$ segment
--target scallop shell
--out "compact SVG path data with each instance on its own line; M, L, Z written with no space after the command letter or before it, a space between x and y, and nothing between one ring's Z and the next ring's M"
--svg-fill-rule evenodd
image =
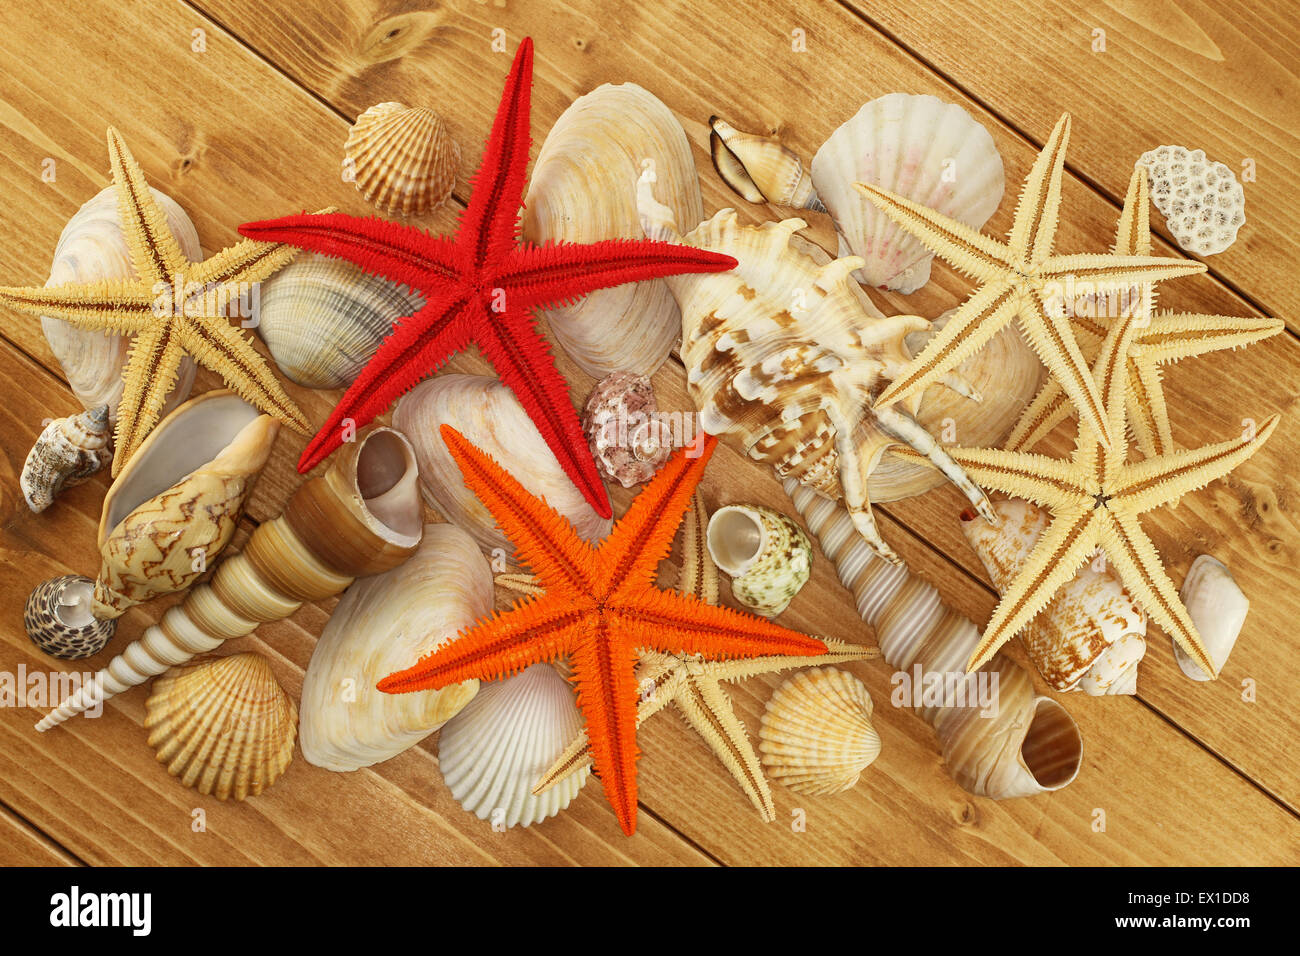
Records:
M115 187L109 186L84 203L65 226L57 244L46 288L72 282L81 283L136 276L121 226ZM42 316L41 325L47 340L75 395L87 410L108 404L110 425L115 421L124 386L121 373L127 359L131 338L76 328L59 319ZM186 257L198 262L203 257L195 228L180 206L164 193L150 189ZM196 372L196 366L187 355L181 362L177 380L160 414L164 416L189 395Z
M1250 604L1225 564L1209 554L1202 554L1194 561L1182 585L1180 595L1215 666L1216 672L1221 673L1246 619ZM1207 681L1212 679L1174 642L1175 656L1180 668L1190 678L1197 681Z
M345 165L349 163L356 187L366 199L389 215L418 216L429 212L444 203L451 196L460 159L460 151L441 118L429 109L408 107L398 102L385 102L371 107L360 115L351 130L345 145Z
M1245 201L1244 190L1231 168L1221 163L1209 161L1202 150L1190 150L1181 146L1161 146L1141 155L1136 165L1148 167L1151 200L1165 217L1167 226L1181 248L1202 256L1222 252L1234 243L1239 229L1245 222L1244 209Z
M383 278L370 275L349 262L314 253L304 253L262 284L257 330L281 371L295 383L311 388L335 389L348 387L390 333L395 320L412 314L424 305L421 297Z
M866 284L911 293L928 283L932 253L866 200L852 185L856 182L873 183L979 229L997 209L1004 192L1003 163L990 134L963 109L932 96L892 93L869 102L830 136L811 162L812 183L835 223L841 239L841 255L852 253L866 260L857 277Z
M146 706L145 729L149 731L148 742L170 774L202 794L240 801L271 786L284 772L292 758L297 716L294 704L277 682L265 657L251 653L244 653L173 668L154 682Z
M818 668L796 673L779 686L767 704L759 732L762 763L767 773L794 791L811 795L824 795L842 792L857 784L862 772L880 755L880 740L871 723L872 701L863 683L847 672L831 668Z
M619 371L605 377L594 387L587 400L582 417L582 428L602 479L618 481L625 488L649 481L670 456L674 439L670 423L659 416L653 387L649 378L631 372Z
M75 415L54 420L44 428L27 457L20 478L20 486L29 508L38 513L46 509L62 489L82 483L110 462L113 456L109 446L112 435L107 404Z
M733 596L742 604L766 616L773 617L783 612L811 575L812 546L801 528L789 518L772 509L756 505L727 505L716 510L709 519L705 542L713 563L730 576Z
M715 115L709 119L711 159L718 174L733 191L751 203L765 202L788 207L826 211L814 190L810 175L799 156L775 138L742 132Z
M452 524L428 524L417 552L401 565L384 573L359 579L344 593L317 642L305 675L300 702L301 747L306 761L333 771L350 771L386 760L411 747L442 726L472 699L480 686L475 679L444 688L398 695L380 693L375 685L382 678L431 653L492 609L494 594L491 570L472 537Z
M538 663L509 678L482 685L476 697L441 730L438 757L445 784L464 809L492 822L494 829L531 825L555 815L569 805L591 774L586 768L563 780L539 796L531 792L534 785L584 726L571 685L548 664Z
M418 458L421 490L427 502L451 522L468 531L494 559L511 557L515 550L482 502L465 485L459 468L449 454L439 432L440 425L448 423L519 479L529 493L543 498L573 525L580 536L592 542L606 537L613 523L595 512L567 476L511 390L496 379L482 376L443 374L425 380L398 401L393 417L393 425L409 437Z
M58 659L75 660L91 656L102 650L115 632L117 620L97 620L91 613L94 581L81 575L63 575L41 583L30 593L24 612L25 627L30 639L44 652Z
M602 85L576 100L554 123L538 155L524 202L523 237L532 242L563 241L584 243L621 238L642 239L634 189L643 159L654 160L659 178L658 195L670 207L685 230L696 226L704 214L692 151L679 122L664 104L637 84ZM652 376L678 342L681 328L677 304L662 280L656 279L592 292L573 305L543 311L555 339L583 370L597 379L620 369Z

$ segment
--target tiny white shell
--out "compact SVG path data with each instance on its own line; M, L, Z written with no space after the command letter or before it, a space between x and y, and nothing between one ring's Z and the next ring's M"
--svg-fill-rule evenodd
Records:
M1184 581L1180 595L1217 670L1221 672L1244 624L1250 604L1225 564L1209 554L1202 554L1194 561ZM1182 671L1194 681L1210 681L1210 677L1174 641L1175 657Z

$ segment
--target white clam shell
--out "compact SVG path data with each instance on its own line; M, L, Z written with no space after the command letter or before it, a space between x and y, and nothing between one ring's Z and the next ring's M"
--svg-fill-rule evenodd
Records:
M1180 595L1217 670L1221 672L1244 624L1250 604L1225 564L1211 555L1203 554L1194 561L1184 581ZM1210 681L1210 677L1174 642L1175 657L1182 671L1190 678L1197 681Z
M472 680L435 690L386 695L374 686L384 677L413 665L492 610L493 586L490 568L472 537L452 524L426 524L422 541L414 556L392 570L357 580L343 595L318 640L304 678L300 707L300 743L307 762L335 771L350 771L386 760L414 745L447 722L475 696L479 681Z
M483 684L475 698L441 730L438 757L445 784L465 810L500 827L528 826L553 816L568 806L591 775L588 767L564 779L538 797L530 790L583 727L583 720L570 684L549 664L538 663L507 679Z
M766 706L759 733L763 767L770 776L797 792L813 795L833 794L851 788L880 753L880 739L871 722L872 702L864 684L848 672L832 668L818 668L794 674L776 690Z
M733 596L742 604L766 616L775 616L783 612L811 575L812 545L800 527L788 517L766 507L754 505L728 505L715 510L709 520L705 543L715 565L730 576Z
M979 229L998 207L1004 192L1003 162L988 131L960 107L932 96L894 93L870 101L833 133L811 161L813 187L834 220L841 239L841 256L854 253L867 261L857 274L864 283L910 294L929 281L932 253L866 200L853 186L857 181L875 184Z
M116 189L110 185L85 203L65 226L57 245L46 288L66 283L135 277L135 272L120 223ZM42 329L75 394L87 410L106 403L110 410L110 423L115 421L124 385L120 372L127 361L130 337L77 329L57 318L41 317ZM179 205L164 193L151 188L152 195L159 204L184 254L196 262L203 258L195 227ZM159 416L163 416L188 396L197 370L193 361L187 356L182 360L176 384Z

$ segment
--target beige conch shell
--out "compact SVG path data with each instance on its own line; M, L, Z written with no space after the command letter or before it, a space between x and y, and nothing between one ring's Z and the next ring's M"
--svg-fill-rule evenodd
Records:
M632 184L636 181L643 158L656 162L660 196L686 230L695 227L704 214L692 151L679 122L661 101L634 83L616 85L605 84L576 100L556 121L544 141L533 168L524 202L523 237L532 242L562 241L584 243L623 238L640 239L642 235ZM598 379L619 369L652 376L678 342L681 327L677 304L662 281L657 279L591 292L575 304L542 312L559 344L585 372Z
M462 474L443 442L439 429L444 423L453 427L475 445L494 458L532 494L543 499L569 521L584 539L595 542L607 535L613 522L596 513L565 473L513 392L496 378L446 373L425 380L397 401L392 423L411 439L419 464L420 485L426 500L448 520L470 533L489 556L508 560L515 550L486 507L465 485Z
M1064 708L1052 699L1036 695L1030 674L1001 653L974 674L965 674L966 664L981 634L974 623L942 604L938 590L900 566L881 561L857 535L847 513L840 506L789 479L783 485L826 555L835 563L842 583L853 593L860 617L874 630L883 658L897 670L893 703L913 706L936 730L949 773L962 788L974 794L1002 799L1059 790L1073 781L1082 765L1082 742L1077 725Z
M87 201L67 223L57 243L47 287L73 282L79 283L136 277L133 264L122 230L116 187L109 186ZM79 330L58 318L41 317L42 330L74 393L86 409L108 405L110 426L115 421L124 386L121 372L127 361L131 338L92 330ZM180 206L166 194L150 189L183 253L193 261L204 258L195 228ZM197 371L194 362L187 356L182 359L177 380L160 414L164 416L188 397Z
M344 593L317 642L304 678L300 704L300 743L307 762L335 771L349 771L390 759L439 729L474 697L480 682L471 680L444 688L397 695L381 693L375 686L380 679L431 653L492 610L494 593L491 569L471 536L451 524L426 524L419 548L409 560L387 572L359 579Z
M370 107L360 115L351 130L345 145L345 164L362 196L389 215L412 216L424 215L446 202L454 187L461 152L440 116L426 108L411 108L396 102L386 102Z
M722 436L756 460L770 464L781 478L789 477L833 497L842 499L864 539L889 560L898 560L877 530L869 505L866 481L889 445L909 445L952 481L980 511L992 517L986 498L931 434L913 418L917 403L873 408L876 397L911 361L904 341L907 333L930 329L930 322L914 315L878 318L862 307L862 291L848 275L863 261L852 256L819 265L791 239L806 223L795 218L754 227L739 224L734 210L724 210L683 237L666 208L654 198L653 170L648 165L636 189L646 235L734 256L738 267L726 273L669 277L665 280L680 304L682 315L681 357L687 371L687 389L699 411L699 426L709 434Z
M230 541L248 495L268 457L280 424L226 389L204 393L176 409L153 430L114 481L103 502L99 535L101 566L95 592L94 614L103 620L118 617L129 608L161 594L184 590L214 561Z
M156 749L158 761L166 765L168 773L199 793L239 801L261 793L283 774L292 758L298 716L292 701L277 682L266 658L254 653L244 653L171 669L155 681L146 704L145 730L149 731L148 744Z
M183 602L168 609L161 620L36 725L41 732L198 654L217 649L226 639L250 634L262 623L286 618L307 601L316 601L341 593L356 577L389 571L414 553L422 537L421 511L414 452L402 434L389 428L373 428L340 447L325 473L304 483L293 493L280 516L259 525L241 552L220 562L211 580L192 590Z
M708 522L706 541L708 552L714 564L730 576L733 595L739 603L765 616L773 617L783 612L811 575L812 553L811 544L802 530L794 521L772 509L757 505L726 505L714 511Z
M112 438L108 405L103 405L74 415L54 420L44 428L29 453L20 476L20 487L30 510L38 513L46 509L63 489L81 484L111 461L112 453L109 446Z
M1138 666L1145 652L1147 619L1143 610L1127 593L1117 573L1106 563L1095 561L1083 567L1019 635L1029 657L1049 685L1057 691L1082 690L1091 695L1136 694ZM962 515L962 530L1000 593L1004 592L1023 566L1050 520L1046 512L1026 500L1010 499L993 502L1001 523L995 526L967 512Z

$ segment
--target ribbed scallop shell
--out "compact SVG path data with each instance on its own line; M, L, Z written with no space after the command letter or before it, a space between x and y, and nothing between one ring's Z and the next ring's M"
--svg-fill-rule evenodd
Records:
M418 216L433 210L447 200L454 187L460 151L441 118L429 109L408 107L398 102L386 102L371 107L358 117L345 144L345 162L350 162L356 186L365 198L389 215Z
M412 314L423 305L423 298L385 279L366 273L350 262L313 253L303 253L262 285L258 332L281 371L291 380L308 388L335 389L349 386L391 331L395 320Z
M932 253L878 210L854 188L855 181L876 184L979 229L998 207L1004 192L1003 163L990 134L963 109L932 96L894 93L870 101L833 133L811 161L812 183L835 223L841 238L841 255L852 253L866 260L858 275L865 284L911 293L929 281Z
M769 775L795 791L811 795L835 794L851 788L880 753L880 740L871 723L872 702L865 686L849 673L834 668L819 668L796 673L779 687L768 702L759 731L762 764Z
M82 483L110 462L113 456L109 445L112 436L108 405L102 405L96 408L55 420L44 428L27 457L20 478L20 488L30 509L38 513L48 507L61 490Z
M499 828L531 825L555 815L568 806L591 775L586 767L537 796L530 790L583 727L583 720L570 684L549 664L538 663L505 680L482 684L476 697L441 729L438 756L444 781L462 807Z
M245 653L173 668L155 681L146 704L145 728L149 731L148 744L157 750L157 759L186 786L221 800L241 800L260 793L280 777L292 759L297 717L294 704L276 681L268 662L258 654Z

